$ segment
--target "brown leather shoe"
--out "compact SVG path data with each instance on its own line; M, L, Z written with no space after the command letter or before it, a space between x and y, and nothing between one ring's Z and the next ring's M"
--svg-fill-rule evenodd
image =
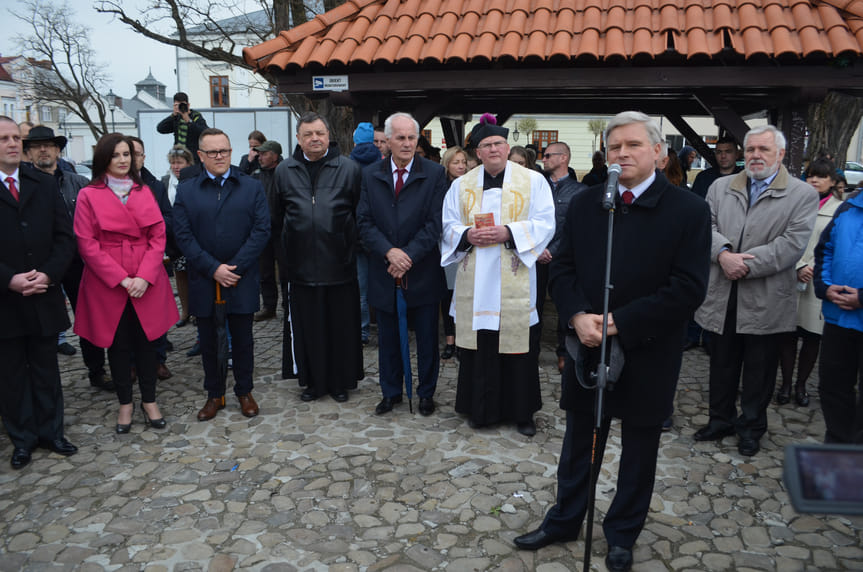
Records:
M198 412L197 417L198 421L206 421L215 417L218 411L225 407L225 397L224 396L213 398L208 398L208 399L204 407Z
M164 380L168 379L172 377L172 373L167 367L164 363L160 363L157 368L157 378L160 380Z
M242 414L247 417L253 417L257 416L259 412L259 408L251 393L238 396Z

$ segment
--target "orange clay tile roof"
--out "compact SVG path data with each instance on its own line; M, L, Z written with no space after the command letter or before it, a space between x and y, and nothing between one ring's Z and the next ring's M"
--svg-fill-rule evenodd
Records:
M789 63L848 55L854 57L863 56L863 0L357 0L350 0L338 7L261 44L243 49L245 61L261 71L337 68L386 64L467 65L495 62L509 63L635 61L640 63L703 60L720 57L744 62L759 58L772 58Z

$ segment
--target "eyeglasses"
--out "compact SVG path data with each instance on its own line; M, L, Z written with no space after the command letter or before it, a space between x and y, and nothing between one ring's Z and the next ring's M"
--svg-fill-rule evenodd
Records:
M508 142L504 141L496 141L478 145L477 149L488 149L494 147L498 148L506 146Z
M560 152L552 153L548 153L548 152L543 154L544 157L561 156L565 155L565 153Z
M228 149L210 150L206 151L202 150L200 152L204 154L209 158L213 159L219 156L229 156L233 150L229 148Z

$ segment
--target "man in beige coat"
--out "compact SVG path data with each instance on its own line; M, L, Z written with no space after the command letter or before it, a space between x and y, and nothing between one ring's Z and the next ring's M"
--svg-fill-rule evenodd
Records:
M744 138L745 170L733 176L722 177L712 184L707 195L712 221L711 271L707 297L695 316L699 325L712 332L709 392L710 422L694 434L697 441L718 440L735 433L739 436L738 449L741 455L752 456L760 450L759 440L767 428L766 412L775 383L781 334L796 329L797 303L795 264L802 254L812 231L818 206L818 193L809 185L791 176L782 164L785 153L785 136L773 126L767 125L751 129ZM740 385L741 410L738 415L735 403Z

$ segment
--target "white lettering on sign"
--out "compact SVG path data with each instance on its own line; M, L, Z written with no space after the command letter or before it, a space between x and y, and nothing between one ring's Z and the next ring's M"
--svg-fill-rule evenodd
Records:
M349 81L347 75L341 75L339 76L313 76L313 91L347 91L349 88Z

